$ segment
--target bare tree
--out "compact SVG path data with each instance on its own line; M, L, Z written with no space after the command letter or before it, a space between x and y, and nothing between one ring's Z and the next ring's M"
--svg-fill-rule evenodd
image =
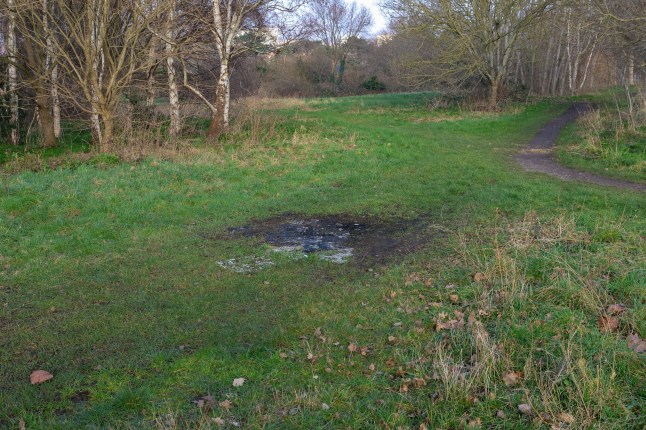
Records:
M158 0L140 0L134 1L112 0L52 0L52 6L45 16L48 20L48 26L57 37L48 39L51 43L42 47L52 50L58 65L74 85L66 89L68 98L81 108L89 112L95 143L104 148L109 148L114 139L115 109L121 95L131 82L135 74L146 69L149 64L148 59L150 44L154 42L150 35L150 28L163 17L168 6L167 2Z
M426 66L434 74L424 78L442 81L456 80L471 81L476 77L487 85L489 93L488 100L491 107L498 103L498 96L509 76L519 39L526 31L538 22L548 8L555 1L549 0L384 0L384 4L400 31L423 34L434 53L421 60L412 58L409 64L410 73L417 73Z
M337 84L343 83L345 68L350 46L349 41L366 33L372 23L372 15L366 7L357 5L354 1L348 5L344 0L311 0L310 10L305 17L305 23L309 28L313 36L320 40L326 48L331 58L331 66L330 81Z
M623 84L630 85L634 80L635 71L640 70L642 74L646 74L646 0L622 0L618 1L596 0L595 5L600 14L604 17L610 33L614 37L614 41L622 52L625 64L625 73L628 77ZM646 113L646 82L641 83L641 110Z

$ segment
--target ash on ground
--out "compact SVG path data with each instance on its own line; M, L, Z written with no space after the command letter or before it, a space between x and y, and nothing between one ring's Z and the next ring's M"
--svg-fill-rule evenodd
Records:
M355 264L359 266L370 266L383 263L418 251L434 237L440 237L442 229L432 224L428 218L400 221L384 221L365 217L331 216L308 218L287 215L242 226L229 228L227 234L210 238L219 240L239 237L254 238L271 247L270 256L223 260L219 264L224 268L241 273L247 273L261 270L271 266L271 253L284 253L295 259L316 258L338 264ZM262 264L254 264L255 260Z

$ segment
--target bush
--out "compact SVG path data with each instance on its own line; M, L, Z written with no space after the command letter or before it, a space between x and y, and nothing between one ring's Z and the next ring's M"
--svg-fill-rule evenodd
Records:
M385 91L386 89L386 85L382 82L377 79L377 76L372 76L369 80L365 81L360 84L360 87L369 91Z

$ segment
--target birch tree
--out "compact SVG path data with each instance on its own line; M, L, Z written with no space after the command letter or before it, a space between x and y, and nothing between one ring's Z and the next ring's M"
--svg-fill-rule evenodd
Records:
M213 1L209 0L200 4L203 10L208 10L208 18L204 19L200 11L192 14L202 21L210 36L209 40L215 47L218 66L214 100L210 100L197 85L189 82L186 66L184 64L184 86L198 96L210 110L212 114L211 122L207 132L207 137L212 140L216 139L228 128L230 119L230 88L231 76L235 59L245 52L255 49L260 45L264 45L267 33L263 32L272 15L283 12L288 13L296 8L298 1L274 0L225 0Z
M15 145L19 143L19 114L18 79L17 68L16 64L17 60L17 45L16 22L16 9L15 0L7 0L7 19L6 46L8 63L7 70L10 117L11 137L10 135L11 143Z
M170 0L170 6L169 4L165 45L166 63L169 101L169 117L170 119L169 134L174 137L180 134L181 128L180 102L176 75L174 55L175 55L175 47L173 43L176 39L175 34L175 13L176 5L175 0Z

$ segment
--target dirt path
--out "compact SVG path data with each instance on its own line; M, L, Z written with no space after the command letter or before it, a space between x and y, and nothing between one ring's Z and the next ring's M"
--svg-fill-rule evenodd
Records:
M545 125L537 134L527 147L515 157L527 172L538 172L569 181L578 181L613 187L622 189L646 192L646 185L602 176L562 166L555 161L553 151L557 137L564 126L577 119L579 115L592 108L588 103L574 103L564 114Z

